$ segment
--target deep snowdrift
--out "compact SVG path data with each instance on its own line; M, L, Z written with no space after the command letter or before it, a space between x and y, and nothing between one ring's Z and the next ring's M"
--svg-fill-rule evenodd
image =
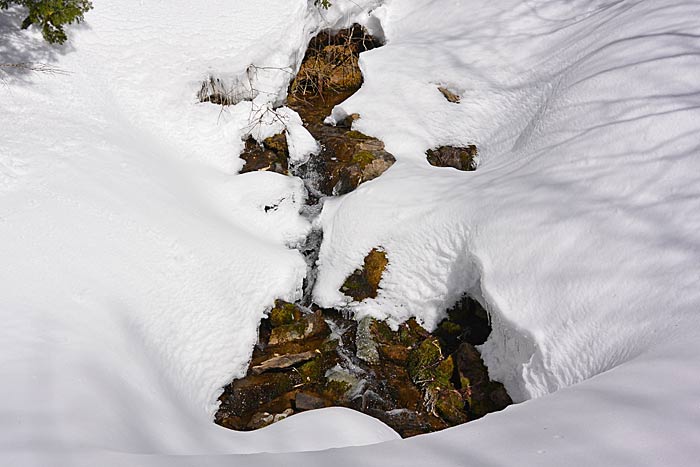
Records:
M690 1L463 1L393 0L363 17L377 2L336 0L333 9L320 15L304 1L210 2L197 7L180 0L163 4L125 0L97 3L85 27L73 31L72 45L53 53L34 36L16 31L18 18L2 18L0 53L16 61L49 61L69 75L10 75L2 92L0 141L0 269L2 455L8 465L232 464L437 465L690 465L700 457L700 314L700 165L698 154L700 127L700 6ZM397 321L415 315L430 328L442 309L467 291L478 296L492 313L495 331L482 350L492 372L518 400L542 396L470 424L411 440L312 453L250 456L245 458L172 456L317 449L390 440L396 435L374 420L341 409L304 414L255 433L231 433L209 423L220 386L244 371L261 315L276 297L297 298L305 269L301 255L286 247L299 241L311 227L296 213L304 198L298 181L273 174L236 175L242 133L267 134L268 106L280 102L289 73L297 65L309 35L320 27L362 20L377 29L380 19L388 45L362 55L365 86L333 114L361 113L356 129L381 138L399 161L383 176L326 205L321 220L325 232L315 296L320 305L343 303L337 288L371 248L383 245L391 261L378 298L355 309ZM482 165L473 174L428 166L423 152L432 145L478 143ZM225 110L195 101L198 86L211 73L256 92L256 99ZM461 104L448 103L436 89L443 84L462 96ZM310 149L301 126L290 119L301 148Z

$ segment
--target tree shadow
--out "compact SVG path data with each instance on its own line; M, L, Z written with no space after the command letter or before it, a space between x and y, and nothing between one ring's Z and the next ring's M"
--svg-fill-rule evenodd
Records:
M25 31L21 29L22 22L26 16L26 8L13 6L6 10L0 10L0 80L6 84L18 83L29 84L31 76L36 73L66 73L54 65L60 56L73 51L73 47L69 45L53 45L46 42L40 35Z

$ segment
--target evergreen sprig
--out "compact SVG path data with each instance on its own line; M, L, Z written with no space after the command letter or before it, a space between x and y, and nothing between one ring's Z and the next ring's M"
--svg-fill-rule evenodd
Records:
M21 24L22 29L27 29L32 25L36 25L41 28L42 34L47 42L61 44L68 40L63 26L74 23L80 23L84 18L83 14L92 8L92 2L89 0L0 0L0 10L5 10L14 5L19 5L28 8L28 14Z

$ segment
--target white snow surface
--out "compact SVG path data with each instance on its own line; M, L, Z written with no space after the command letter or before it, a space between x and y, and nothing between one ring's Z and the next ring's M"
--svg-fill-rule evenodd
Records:
M46 47L35 33L19 31L20 14L0 13L0 62L46 61L67 74L7 74L0 90L0 318L0 457L3 465L541 465L696 465L700 455L700 216L700 4L691 1L577 0L442 0L336 1L327 13L302 0L167 2L117 0L96 2L84 25L71 29L68 47ZM236 175L243 163L236 156L247 133L259 139L281 129L278 117L286 118L295 161L318 151L292 110L276 111L309 37L322 27L347 25L357 19L385 37L387 45L361 55L364 88L333 111L336 119L357 111L356 129L381 138L398 161L388 172L348 195L326 202L320 221L324 234L314 298L323 306L349 305L338 289L372 247L384 247L390 261L377 299L350 305L361 316L369 314L397 323L414 315L430 329L465 291L489 309L495 330L481 351L491 372L521 404L454 429L404 440L375 419L340 408L297 415L258 432L234 433L210 423L222 385L245 372L260 318L276 298L297 299L305 271L304 259L293 248L311 228L297 212L305 199L300 180L271 173ZM472 144L480 148L480 169L467 173L428 165L424 151L441 144ZM253 99L226 109L196 101L200 83L212 74ZM459 104L448 103L436 89L441 84L462 96Z

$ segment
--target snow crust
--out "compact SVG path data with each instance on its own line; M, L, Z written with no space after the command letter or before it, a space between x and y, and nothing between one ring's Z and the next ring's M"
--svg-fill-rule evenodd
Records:
M10 74L1 89L0 164L0 362L0 456L6 465L543 465L693 465L700 456L700 236L700 158L699 5L689 1L572 0L446 0L336 1L327 13L303 1L168 3L117 0L96 3L85 26L71 30L71 45L51 50L34 34L19 31L20 14L4 15L0 23L0 54L14 61L45 61L69 73L56 75ZM304 197L299 180L266 173L238 175L243 136L265 137L282 127L272 109L282 103L288 80L299 65L307 39L323 27L340 27L362 21L388 43L361 56L364 88L333 111L334 119L360 112L355 129L381 138L398 161L389 171L350 194L326 203L320 220L324 234L314 298L326 307L348 304L337 289L373 246L383 246L390 261L378 298L353 307L358 316L369 314L397 323L414 315L430 329L465 291L475 295L490 311L495 332L481 350L491 372L521 404L451 430L404 440L376 420L341 408L302 414L251 434L230 432L210 423L221 386L244 373L260 319L275 298L296 299L305 273L304 259L292 248L311 228L298 212ZM427 165L424 150L440 145L477 143L481 157L479 171L467 173ZM199 84L212 75L231 89L252 99L226 109L196 101ZM318 150L293 112L280 109L298 161ZM459 105L446 101L436 88L444 85L461 96Z

